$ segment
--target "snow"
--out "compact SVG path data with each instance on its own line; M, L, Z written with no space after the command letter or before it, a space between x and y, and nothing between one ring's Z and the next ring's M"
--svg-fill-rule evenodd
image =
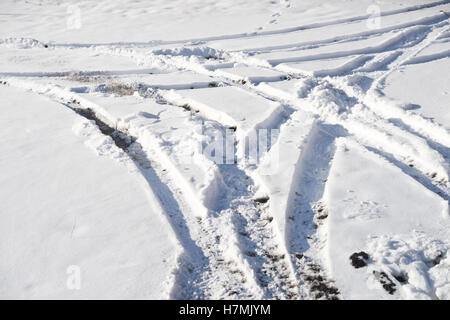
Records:
M285 79L286 75L280 72L275 71L266 69L262 70L254 67L248 66L242 66L238 65L231 68L217 69L216 74L225 76L235 81L249 81L253 83L265 82L272 81L277 81Z
M0 6L0 125L2 132L0 166L0 298L93 299L450 299L450 242L449 185L450 159L449 76L449 1L364 1L237 0L146 1L2 0Z
M265 188L265 192L270 199L270 209L274 217L275 222L278 226L282 243L287 242L286 225L288 216L293 195L291 194L297 179L299 179L298 172L302 170L301 165L300 157L307 152L308 142L309 138L314 135L316 128L313 116L297 110L292 116L290 120L283 126L276 143L272 147L270 151L261 162L258 171L261 183ZM297 139L292 139L294 135ZM289 243L285 243L287 248Z
M388 97L396 99L416 106L413 112L420 114L427 118L432 118L435 122L444 126L448 129L450 126L450 116L448 110L448 106L450 102L449 94L449 79L445 76L448 63L448 58L429 62L423 64L413 64L403 67L401 71L393 73L387 77L385 93ZM407 95L405 91L398 90L406 85L410 89ZM422 80L427 78L427 82Z
M304 74L317 77L324 76L331 76L339 74L344 74L357 68L367 62L371 57L360 57L358 56L349 58L347 57L333 59L319 60L314 60L305 62L295 63L281 64L278 68L286 71L287 72Z
M372 274L373 270L384 271L392 278L403 272L408 276L408 288L402 288L402 293L394 293L395 298L434 298L429 283L428 267L424 264L427 257L422 253L428 249L431 256L439 250L447 252L449 235L448 231L450 222L447 202L429 190L424 190L423 186L408 176L395 174L400 170L389 162L351 142L340 139L331 169L325 193L329 213L327 250L329 254L329 266L338 286L348 298L379 299L384 296L378 290ZM350 255L361 250L369 252L372 262L366 270L354 272L349 260ZM366 282L373 282L372 290L367 290ZM355 189L358 181L366 181ZM437 248L432 247L435 242L441 243ZM411 296L415 291L419 296Z
M6 116L1 117L2 137L2 200L0 209L2 218L1 231L1 288L0 295L4 298L139 298L168 299L173 281L172 268L181 249L164 217L158 200L138 173L131 160L109 140L99 133L97 128L69 110L42 97L17 89L1 87L1 104ZM69 290L66 285L68 268L73 265L79 267L81 272L81 290ZM72 133L72 125L78 134Z
M278 103L272 102L254 94L250 94L245 91L238 88L229 87L221 87L204 89L182 90L171 92L167 95L168 100L179 105L186 104L201 112L204 116L210 119L215 120L225 126L236 128L238 144L238 156L245 158L245 141L249 139L249 135L259 129L268 129L273 127L283 118L284 108Z

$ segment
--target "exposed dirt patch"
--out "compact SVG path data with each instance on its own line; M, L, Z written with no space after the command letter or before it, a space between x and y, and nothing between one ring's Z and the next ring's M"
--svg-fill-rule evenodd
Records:
M373 271L373 273L376 279L381 283L383 288L390 294L393 295L396 290L396 284L390 279L388 275L384 272Z
M369 256L366 252L360 251L362 252L353 253L350 257L351 262L352 266L356 268L360 268L364 267L368 265Z
M180 107L188 111L193 111L192 107L188 104L182 104L184 105L180 105Z
M67 79L73 81L84 83L90 83L103 81L105 80L105 76L103 75L92 75L86 74L79 72L71 72L67 75Z
M110 126L103 121L98 118L93 110L89 108L81 108L73 108L76 112L87 119L95 121L95 123L103 134L111 137L119 148L127 152L128 152L128 148L137 140L133 137L131 137L121 132Z
M263 204L268 202L269 201L269 197L268 196L264 196L262 197L256 198L255 197L254 202L258 203L262 203Z
M270 259L273 262L277 262L284 259L285 255L283 254L278 255L274 254L266 253L266 257Z
M327 218L328 216L328 211L324 204L320 203L322 202L317 202L312 208L312 209L314 213L315 219L320 220L316 222L318 222Z
M136 138L128 134L127 132L118 130L118 129L111 126L99 118L93 110L89 108L81 108L79 102L75 99L69 102L70 108L80 115L89 120L93 120L101 132L103 134L108 136L112 138L116 146L126 152L130 158L143 168L147 169L152 167L151 163L141 146L136 140Z
M393 277L400 283L404 284L408 282L408 275L405 273L402 273L398 274L393 274Z
M426 262L427 264L431 266L435 266L439 264L441 261L441 260L445 258L445 256L443 252L439 251L437 252L436 252L434 257Z
M337 287L334 286L334 282L326 277L322 271L321 267L317 264L311 261L311 259L301 254L297 254L296 257L297 259L305 261L304 268L302 272L302 279L308 286L313 299L317 299L336 300L340 300L340 293Z
M112 82L113 83L103 84L99 85L96 89L96 91L98 91L110 94L114 94L118 96L130 96L134 94L135 92L139 90L138 86L131 84L118 83Z

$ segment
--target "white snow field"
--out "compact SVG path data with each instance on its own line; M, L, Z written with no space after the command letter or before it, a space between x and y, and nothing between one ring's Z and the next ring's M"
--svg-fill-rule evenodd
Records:
M1 0L0 8L0 299L450 299L450 215L449 211L450 123L450 1L416 0L252 0L128 1Z

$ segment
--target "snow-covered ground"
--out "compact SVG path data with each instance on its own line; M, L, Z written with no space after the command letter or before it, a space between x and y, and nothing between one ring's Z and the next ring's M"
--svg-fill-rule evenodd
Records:
M234 299L450 299L450 216L449 212L450 104L450 1L316 0L209 0L137 1L1 0L0 7L0 208L0 298Z

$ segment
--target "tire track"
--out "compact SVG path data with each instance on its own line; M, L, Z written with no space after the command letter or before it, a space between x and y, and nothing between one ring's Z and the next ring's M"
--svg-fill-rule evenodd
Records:
M197 298L214 297L214 293L222 297L227 296L227 292L232 294L227 297L254 298L261 297L260 293L246 294L236 285L233 289L227 288L224 284L222 290L217 284L217 278L213 272L222 271L231 268L229 279L238 277L235 283L245 284L252 274L254 279L263 291L262 297L270 299L292 299L298 297L298 285L292 275L292 270L287 262L287 254L276 242L277 237L271 228L265 225L274 219L261 207L255 204L254 199L253 182L246 186L237 184L237 181L251 181L250 177L236 165L233 169L225 165L220 167L224 180L229 182L229 190L234 190L228 198L230 202L229 208L222 210L220 214L210 215L206 218L197 221L201 228L195 233L203 236L193 239L200 247L210 266L207 270L193 266L189 259L185 259L185 267L178 273L182 280L177 280L177 288L188 288L192 284L201 288L193 291L183 291L185 296ZM235 230L228 230L239 235L237 240L241 251L235 259L224 258L220 248L230 246L220 243L220 239L230 239L226 236L218 234L217 230L223 227L223 220L226 216L231 217ZM190 210L184 206L180 212L188 222L187 229L192 230L196 229L185 215ZM159 95L153 91L146 97L155 99L160 103L168 103ZM173 191L177 187L172 186L171 191L175 200L179 203L179 197L175 196L181 191ZM237 263L240 255L244 256L251 270L247 267L246 263ZM109 118L101 112L98 117L105 120ZM28 84L30 90L35 90L32 84ZM48 88L42 88L41 93L48 91ZM265 216L266 220L260 221L260 216ZM67 100L62 94L58 99ZM163 184L170 185L170 181L166 180ZM187 269L191 276L186 276ZM70 93L72 99L76 94ZM158 181L153 180L155 184L159 185ZM131 129L126 127L127 133ZM214 286L214 290L207 289ZM116 122L112 126L117 127ZM199 269L204 271L197 273ZM233 242L235 238L228 241ZM160 159L159 163L164 163ZM186 285L181 284L183 281Z
M390 68L380 76L375 79L372 85L371 89L376 89L380 86L382 86L385 79L393 72L399 69L402 65L406 64L418 54L440 37L442 35L446 33L449 29L448 22L443 26L439 28L435 28L419 43L408 50L404 59L397 59L398 62L393 64L394 65ZM442 14L445 16L445 20L448 20L449 18L447 14Z
M370 140L362 141L358 135L359 132L363 132L368 124L365 120L356 117L356 124L360 125L362 130L356 130L355 132L355 127L348 123L348 121L344 121L342 125L348 129L350 128L358 139L360 144L366 144L369 142L373 147L376 151L380 146L371 136L365 136ZM215 79L220 79L217 81L224 82L228 85L238 85L248 90L257 92L265 97L270 97L270 95L257 89L251 84L237 84L231 80L222 77L220 78L215 77ZM409 161L409 156L413 155L413 159L416 157L415 152L406 151L407 157L400 156L397 151L397 147L393 147L388 150L394 155L394 159L399 158L399 163L404 163L405 161ZM372 127L373 132L379 132L378 137L383 139L387 139L390 134L388 131L387 136L383 129L380 132L380 128ZM200 68L187 66L187 69L191 70L195 72L202 72L214 77L214 73L209 71L204 71ZM331 123L335 123L336 119L331 119L334 117L326 117L324 121L331 121ZM408 137L408 133L401 131L395 130L398 134L400 131L402 135ZM423 179L419 180L425 187L430 186L430 184L426 182L424 184ZM288 101L287 103L283 101L287 105L296 105L296 102ZM409 139L413 139L413 141L420 141L414 136L409 136ZM434 173L428 173L425 169L425 174L421 174L425 177L427 173L433 177ZM183 66L182 67L186 68L186 65L175 63L177 67ZM391 125L384 123L387 127L392 129ZM411 171L402 171L408 174ZM280 101L280 99L275 98L275 100ZM309 110L315 112L317 115L317 111ZM409 162L408 166L412 164ZM423 162L426 164L426 161ZM432 189L436 190L435 188Z
M288 77L307 79L314 83L306 97L289 99L277 97L252 83L234 80L207 69L203 62L211 58L200 55L176 56L137 51L139 46L105 44L92 46L100 52L125 57L170 71L180 69L210 76L214 83L238 87L246 91L283 104L286 110L305 109L313 113L321 120L320 130L308 144L307 152L302 154L295 175L299 183L291 186L287 212L289 220L286 239L281 239L274 226L273 217L269 209L270 199L257 199L258 184L252 179L252 171L239 161L233 164L216 164L225 187L224 200L216 210L210 210L206 217L196 218L183 190L176 183L166 166L163 159L147 146L140 144L139 135L129 128L118 128L116 123L107 123L103 112L97 112L88 105L80 107L77 102L48 89L36 89L31 82L31 89L52 98L82 114L89 110L100 127L111 133L120 148L128 136L132 144L124 148L135 162L152 191L157 196L184 251L179 257L171 298L195 299L216 298L265 298L269 299L322 298L332 299L339 298L339 292L327 278L320 251L325 239L320 226L326 222L326 204L321 199L333 156L335 138L345 135L372 152L386 159L427 188L448 201L448 169L445 165L448 154L446 141L425 121L420 134L411 129L412 118L408 112L403 115L400 122L395 122L377 111L373 103L332 81L294 75ZM442 22L445 18L436 16L420 23L432 24L432 31L403 51L403 55L397 56L390 62L391 68L374 80L372 88L379 87L388 75L407 63L448 30ZM251 37L292 32L329 25L321 23L287 29L256 33L207 38L202 41ZM223 61L232 63L237 61L263 69L278 70L268 64L256 63L242 52L238 57L225 52ZM167 103L161 90L145 90L144 98L156 100L160 103ZM427 5L411 7L411 11L443 4L449 1L438 1ZM386 53L391 47L383 46L370 53ZM333 23L346 23L363 19L363 17L355 17ZM59 48L80 48L84 45L54 45ZM49 75L65 77L66 73L39 74L42 78ZM311 99L321 95L332 99L323 101ZM224 134L227 128L217 123L218 130ZM406 8L381 15L407 12ZM143 49L161 42L141 44ZM290 119L290 115L277 125L281 126ZM341 41L354 39L347 35ZM209 120L197 115L204 122ZM286 251L283 242L289 244ZM323 59L327 55L315 57Z
M297 108L306 110L315 114L327 124L336 124L340 125L353 135L358 142L391 155L400 162L417 169L425 180L419 179L424 186L434 185L444 193L448 179L447 166L445 160L439 152L429 147L426 140L403 129L372 113L369 109L354 98L349 96L343 91L334 87L329 81L316 79L312 80L313 84L304 98L300 99L294 97L285 102ZM307 100L312 94L313 100Z
M369 14L337 19L329 21L312 23L303 25L273 30L234 34L195 38L171 41L154 40L143 42L130 42L102 43L96 44L102 46L120 46L153 47L159 45L182 45L188 43L204 43L219 40L226 40L251 38L256 37L288 33L342 24L365 20L366 20L372 16ZM416 11L423 9L430 8L446 4L448 4L450 1L446 0L441 0L419 5L414 5L409 7L380 12L381 17ZM63 44L56 44L53 46L64 48L68 47L89 48L94 45L91 43L67 43ZM4 42L10 41L12 39L7 39L2 41Z
M310 135L306 146L297 162L295 173L289 196L286 219L288 220L286 234L286 241L289 248L290 257L295 269L297 278L307 287L303 289L303 295L310 299L319 299L323 298L334 300L340 298L339 290L333 285L333 281L328 278L324 267L326 264L321 257L327 254L321 251L326 241L323 233L318 230L326 223L327 213L326 203L322 199L326 183L336 148L335 143L336 138L346 133L344 129L337 125L329 125L318 123Z
M175 279L173 284L176 291L181 292L184 298L200 298L204 296L203 291L200 284L192 280L198 277L205 272L209 267L209 261L200 248L191 237L187 221L184 217L180 206L174 195L161 178L161 173L155 168L155 162L151 160L143 150L142 145L137 141L136 137L131 136L126 132L118 130L116 127L106 123L89 106L83 106L75 99L68 99L62 96L57 96L47 93L41 87L41 90L34 88L32 83L22 83L13 85L19 88L31 90L37 94L42 95L61 104L62 106L67 107L79 115L89 120L92 120L102 133L112 138L116 146L126 152L135 165L146 182L147 186L151 193L155 195L176 237L178 242L182 246L183 252L177 257L178 268L174 272ZM173 288L170 297L179 297ZM10 85L12 81L1 81L5 85Z
M228 52L241 52L253 54L269 53L270 52L298 51L315 48L325 47L329 45L360 41L362 39L367 39L383 35L391 32L400 31L404 29L421 25L431 25L447 19L446 15L441 13L422 18L420 18L409 22L397 24L387 27L361 32L332 37L326 39L285 44L286 45L276 45L260 47L248 48L240 50L231 50Z
M115 124L109 124L103 121L106 117L85 105L79 103L86 99L77 99L77 95L71 94L69 100L65 94L58 95L58 90L49 90L49 87L39 88L32 83L20 82L14 84L19 87L30 89L38 94L42 94L70 108L89 119L95 119L98 125L115 137L118 146L127 151L131 158L135 160L141 173L148 182L149 187L157 196L179 241L183 246L184 252L178 259L179 266L175 272L175 283L170 297L178 299L214 299L227 297L231 299L257 299L262 297L259 287L253 280L248 267L241 264L242 259L232 249L225 253L222 248L231 248L236 240L232 236L237 233L231 226L232 214L213 217L210 216L202 219L196 218L189 206L183 198L183 193L173 181L158 154L165 151L157 152L139 144L140 138L128 134L133 130L117 128ZM133 143L129 145L130 150L122 143L127 135ZM122 138L117 139L117 133L120 133ZM12 84L10 79L7 84Z
M260 203L256 196L256 186L250 175L246 171L245 167L235 154L235 164L226 164L226 160L217 165L224 183L227 189L226 195L223 196L225 200L218 209L210 214L209 219L218 219L224 216L230 216L236 233L237 230L237 243L241 254L250 267L256 280L263 292L263 299L294 299L299 297L298 290L298 284L292 274L292 270L287 259L287 252L283 250L284 246L279 246L278 238L271 225L273 218L270 214L267 203ZM160 91L156 92L152 90L149 97L157 99L162 103L167 103ZM222 126L222 135L226 136L228 128Z

